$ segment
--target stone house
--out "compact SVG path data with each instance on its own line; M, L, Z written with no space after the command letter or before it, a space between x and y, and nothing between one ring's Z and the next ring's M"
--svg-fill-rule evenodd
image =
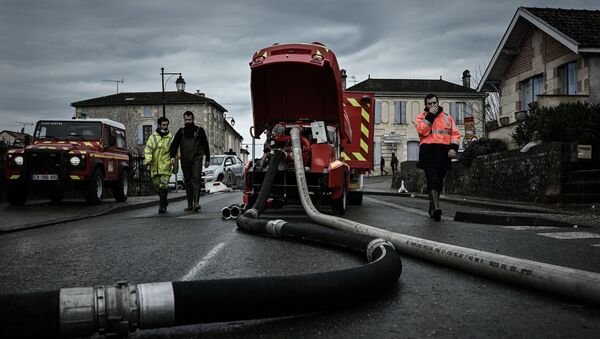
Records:
M419 148L419 138L415 126L415 119L425 108L424 99L427 94L432 93L436 94L444 110L452 115L458 126L463 140L465 136L465 119L467 122L468 138L475 136L480 137L483 133L483 108L486 94L477 92L470 87L470 71L463 72L463 86L443 80L405 79L378 79L370 78L347 89L346 91L366 92L375 93L374 159L375 168L379 168L380 156L384 157L386 166L389 172L391 153L395 153L400 162L418 160ZM463 141L460 148L464 148Z
M600 11L567 9L519 7L495 52L478 86L479 91L500 93L499 126L488 130L489 137L503 139L510 145L512 141L510 136L519 122L535 107L554 106L560 103L581 101L595 103L600 103Z
M6 130L4 130L0 132L0 144L4 145L5 146L10 146L21 147L25 144L26 138L31 138L31 136L25 133Z
M190 111L194 113L195 123L205 129L209 141L211 154L222 154L232 148L238 155L243 137L224 119L224 113L228 111L216 101L199 92L194 94L181 91L170 91L164 93L164 103L162 92L142 92L122 93L70 103L75 109L75 117L108 118L123 123L126 127L128 148L134 151L140 151L156 128L156 120L163 115L163 102L165 109L165 116L169 119L171 132L175 133L179 127L183 127L183 112Z

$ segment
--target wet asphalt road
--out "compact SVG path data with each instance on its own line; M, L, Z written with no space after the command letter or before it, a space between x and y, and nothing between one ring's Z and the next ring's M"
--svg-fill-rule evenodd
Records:
M182 212L185 202L171 203L168 215L158 215L153 207L0 236L0 293L52 290L67 287L105 285L124 280L134 283L297 274L341 269L362 265L363 259L350 254L312 245L255 236L237 231L234 222L220 219L220 209L240 199L240 192L202 196L202 214L189 214ZM198 325L156 330L139 331L131 336L142 338L168 337L173 338L220 337L292 337L297 338L330 337L348 338L373 336L413 338L432 337L491 338L521 337L550 338L564 337L589 338L600 336L600 308L509 285L409 257L403 256L403 273L395 288L368 302L338 310L294 317ZM472 248L598 272L600 267L600 239L594 238L563 240L538 234L572 232L563 228L519 230L496 225L479 225L455 222L447 218L437 224L421 212L426 202L394 197L367 197L362 207L348 210L347 218L400 233ZM291 221L307 221L298 206L265 213L264 217L285 218ZM442 205L449 215L456 207ZM584 231L600 233L596 228Z

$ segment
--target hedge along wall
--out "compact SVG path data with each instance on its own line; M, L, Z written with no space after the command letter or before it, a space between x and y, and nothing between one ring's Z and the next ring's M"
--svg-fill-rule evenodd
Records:
M453 162L453 168L447 173L444 190L446 194L460 195L518 201L552 203L560 201L561 187L561 182L565 172L566 164L576 159L576 144L570 143L547 143L533 147L527 152L520 152L520 150L513 150L482 156L475 158L470 168L466 168L458 162Z

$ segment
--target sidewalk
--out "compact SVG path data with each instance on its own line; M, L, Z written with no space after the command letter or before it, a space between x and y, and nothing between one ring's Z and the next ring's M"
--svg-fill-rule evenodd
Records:
M490 199L475 197L448 195L442 194L439 199L445 202L465 207L456 212L455 221L507 225L551 225L571 227L577 225L583 227L600 227L600 204L549 205ZM364 194L371 195L394 196L428 200L428 195L417 193L398 193L398 189L392 188L392 175L387 176L372 176L364 178ZM487 210L473 212L470 207L474 207Z
M10 206L4 198L0 203L0 234L8 233L47 226L64 222L84 219L122 211L143 208L158 205L158 196L153 195L151 196L140 196L130 197L124 202L120 203L111 198L106 198L100 204L93 206L87 205L83 199L66 199L58 203L53 203L48 200L41 200L28 202L25 206ZM169 192L168 199L171 202L177 201L185 199L185 191Z

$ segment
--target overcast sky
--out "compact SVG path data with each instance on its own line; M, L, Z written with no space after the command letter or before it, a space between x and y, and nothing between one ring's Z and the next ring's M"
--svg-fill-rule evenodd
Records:
M484 71L518 7L522 6L588 9L600 9L600 1L520 1L494 0L410 1L392 0L354 1L330 0L308 1L246 0L242 1L214 0L165 1L147 0L92 1L76 0L0 0L0 130L20 130L24 123L32 123L42 118L70 118L75 110L69 103L116 93L116 84L102 81L124 79L124 84L119 84L119 92L161 91L160 67L165 67L165 72L182 72L189 92L201 91L224 106L236 120L235 128L244 136L244 142L250 142L248 130L252 123L249 86L249 61L254 51L276 43L321 41L336 53L341 68L347 69L349 86L369 78L440 79L460 84L462 72L468 68L476 79ZM167 90L175 90L174 78L168 82ZM31 134L33 127L26 124L26 131Z

